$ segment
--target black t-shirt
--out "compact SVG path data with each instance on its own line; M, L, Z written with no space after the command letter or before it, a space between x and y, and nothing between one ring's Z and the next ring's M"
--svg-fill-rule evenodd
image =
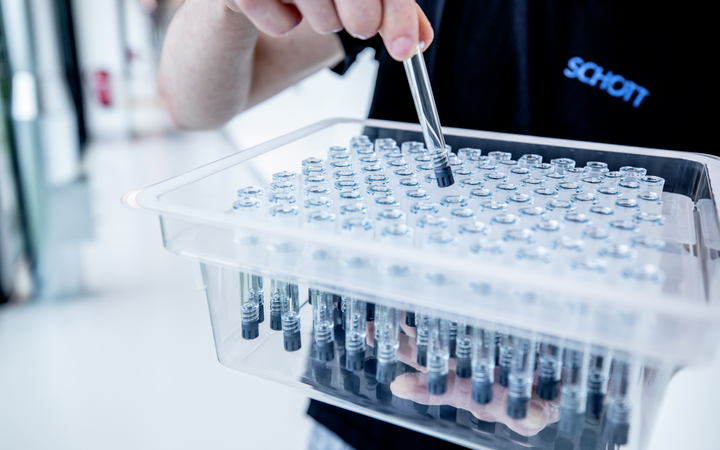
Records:
M433 25L436 40L424 54L441 122L445 126L717 154L712 137L717 125L717 43L711 20L712 14L706 9L687 4L612 0L558 1L502 0L417 0ZM379 66L373 101L369 114L371 118L410 122L418 122L403 66L391 58L378 37L363 42L340 32L347 58L333 70L343 74L366 47L374 47ZM357 448L460 448L439 440L314 401L308 413Z
M478 0L417 0L433 25L436 37L425 56L441 122L445 126L716 154L711 135L719 123L716 105L718 90L714 77L717 72L717 40L707 9L684 4L656 2L629 2L617 0L580 1ZM350 66L359 52L368 46L375 48L379 67L370 118L418 122L402 64L391 59L378 37L362 42L340 33L348 57L335 70L341 73Z

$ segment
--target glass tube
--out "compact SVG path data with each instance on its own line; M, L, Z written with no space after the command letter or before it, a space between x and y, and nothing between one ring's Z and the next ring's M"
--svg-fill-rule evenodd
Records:
M663 233L663 229L666 220L664 216L657 214L651 214L640 212L633 217L633 221L637 224L640 232L657 239L661 238Z
M371 205L372 209L372 213L375 217L384 211L393 210L400 210L402 205L400 203L395 197L391 196L378 196L373 199Z
M253 275L247 273L239 272L240 290L240 295L242 322L242 338L249 340L259 337L259 330L260 316L258 300L253 291Z
M586 167L588 176L593 177L601 177L605 173L609 172L608 165L603 162L597 162L591 161L586 163Z
M639 228L632 220L614 220L609 223L608 230L612 241L619 244L628 244L632 238L639 233Z
M631 239L631 246L637 253L637 264L650 264L659 267L662 253L665 247L665 241L643 234L639 234Z
M609 232L606 228L595 226L587 227L583 232L582 237L584 239L586 250L586 254L593 256L597 256L600 249L605 247L610 241L610 236Z
M314 358L319 361L328 362L334 360L334 314L335 308L333 299L333 295L313 288L309 289L310 302L313 310Z
M574 344L572 348L565 348L563 358L561 397L561 412L559 430L566 435L574 435L581 429L584 422L584 414L586 410L587 400L587 389L589 354L583 350L581 344Z
M635 199L640 192L641 192L639 183L636 181L625 180L620 181L617 186L622 198L629 199Z
M638 203L639 209L642 212L650 214L662 214L663 210L663 203L660 195L654 192L641 192L636 199Z
M574 239L567 236L561 236L553 242L552 247L554 250L554 269L557 273L562 274L568 270L572 261L578 257L582 252L584 248L584 242L580 239Z
M549 219L558 220L563 220L566 214L571 213L575 210L575 205L569 200L552 199L546 203L547 214Z
M581 238L584 231L591 223L587 216L583 214L575 212L565 214L563 220L563 224L567 235L573 238Z
M612 283L620 281L624 270L631 265L635 258L636 254L629 245L618 243L613 243L600 250L600 257L608 261L608 267L607 282Z
M468 194L468 203L470 207L477 209L479 205L492 199L492 192L488 189L481 187L473 187ZM481 183L484 184L484 182Z
M508 181L518 186L520 185L523 180L531 176L531 172L528 168L522 167L515 167L508 171Z
M416 332L416 339L417 357L416 361L419 366L427 367L428 350L431 320L427 315L417 310L415 314Z
M262 220L263 215L262 210L262 204L261 199L249 197L242 197L233 203L234 215L243 219L243 220L256 221ZM241 229L236 229L234 232L234 238L235 242L246 245L252 245L256 244L258 240L258 236L253 233L249 233Z
M416 246L422 248L429 244L430 236L447 228L449 224L448 218L433 214L426 214L417 221Z
M651 264L640 264L636 263L623 270L622 275L623 284L627 285L629 289L635 290L647 295L652 294L659 295L662 290L662 285L665 279L665 273L655 265Z
M619 171L621 173L623 180L632 181L639 181L643 177L647 175L647 170L644 168L628 166L622 166Z
M474 327L472 336L473 340L472 365L472 398L476 403L485 404L492 402L492 386L494 382L496 342L495 330L486 328Z
M652 192L660 195L662 194L665 181L663 178L655 176L647 176L647 175L640 178L639 181L640 189L642 193L647 192Z
M606 228L610 225L608 224L615 219L614 215L614 211L611 207L598 206L594 206L589 209L588 216L591 223L596 226Z
M559 385L562 373L562 357L563 351L562 346L548 342L541 342L539 346L538 359L538 378L537 393L540 398L544 400L551 401L557 398L559 391Z
M499 353L498 361L499 369L499 377L498 381L501 386L508 387L510 370L512 365L515 345L515 338L512 334L503 332L501 335L498 347Z
M507 181L507 174L500 172L491 172L483 174L483 179L485 183L485 188L489 189L489 190L494 192L499 184L506 183Z
M427 350L427 360L428 392L433 395L443 395L447 390L447 376L449 371L450 329L449 322L443 319L433 318L430 322L430 332Z
M520 157L517 164L521 167L529 169L538 164L541 164L543 159L541 155L533 154L525 154Z
M576 209L575 210L576 212L584 214L588 214L591 207L595 206L598 202L597 195L592 192L582 192L572 196L571 199L575 205Z
M574 195L581 192L581 188L580 184L574 181L565 181L557 184L556 189L558 193L558 200L571 200Z
M482 238L469 247L469 254L472 256L489 263L498 263L502 262L505 254L505 243L500 239Z
M601 188L603 185L603 179L599 177L595 176L586 176L580 180L581 188L583 192L595 193L597 189Z
M607 392L611 363L611 359L609 350L602 347L592 346L590 350L587 380L587 397L586 416L594 422L599 421L602 416L604 406L604 402Z
M633 408L633 397L639 383L640 377L641 364L625 355L616 355L613 361L612 370L608 390L608 397L606 433L605 438L611 447L626 445L628 441L631 415Z
M554 173L564 174L567 169L574 168L576 164L574 160L567 158L555 158L550 161L554 169Z
M366 320L367 316L366 303L355 298L343 296L345 308L345 339L346 361L345 369L351 372L363 371L366 346Z
M518 214L520 218L521 223L531 228L541 221L547 219L547 214L545 209L537 206L533 206L529 207L524 207L519 209Z
M598 198L598 202L597 206L609 207L614 208L616 202L620 197L620 193L616 186L604 186L597 189L596 194Z
M278 282L278 292L280 293L282 326L285 350L289 352L298 351L301 347L301 326L299 312L300 307L299 300L299 290L296 284L282 282Z
M490 228L481 222L475 221L469 221L464 223L463 223L458 227L458 231L460 240L460 245L464 252L469 251L470 247L480 239L488 236L490 232Z
M505 202L509 197L517 192L517 186L511 183L498 183L493 194L493 200L499 203Z
M381 243L399 247L407 248L412 247L414 238L414 230L404 224L395 223L383 228L379 240ZM380 269L389 276L401 276L407 274L409 267L405 264L392 261L382 261L380 264Z
M526 417L529 401L532 395L535 363L535 343L530 339L515 336L513 341L514 346L508 378L508 393L506 414L514 419L522 419Z
M479 157L483 154L481 149L466 147L458 149L458 157L466 161L475 158Z
M539 163L532 166L531 170L534 177L543 178L548 174L553 173L554 167L551 163Z
M376 234L376 238L379 239L380 235L384 232L385 228L397 224L407 224L407 219L406 214L402 211L398 209L388 209L379 212L376 216L376 224L374 227Z
M378 382L384 384L389 384L396 378L396 368L398 359L400 322L401 311L384 305L377 305L377 309L374 324L374 342L377 358L377 368L376 377Z
M480 204L478 210L478 217L482 222L491 224L492 225L495 218L500 215L504 216L500 221L501 228L505 225L509 225L511 221L514 226L518 221L517 215L507 214L507 203L502 203L491 201L486 201L481 203ZM512 216L512 219L508 216Z
M473 328L465 323L457 323L457 329L455 347L455 351L452 350L453 345L451 336L451 358L454 352L456 359L456 376L459 378L471 378L472 374L473 340Z
M280 289L285 289L287 285L286 283L279 282L274 279L270 279L270 329L277 331L282 331L282 305ZM282 294L286 296L286 293Z
M553 190L557 192L557 188L559 184L567 182L567 178L562 173L553 172L544 176L543 179L545 183L545 187Z
M561 236L564 228L560 222L556 220L542 220L533 227L535 235L535 240L538 245L549 247Z
M499 162L504 161L511 160L512 158L512 154L508 152L497 151L493 151L488 153L488 155L490 158L493 165L497 165Z
M573 167L575 168L567 169L565 172L566 179L571 182L580 182L583 178L587 176L587 172L585 168Z

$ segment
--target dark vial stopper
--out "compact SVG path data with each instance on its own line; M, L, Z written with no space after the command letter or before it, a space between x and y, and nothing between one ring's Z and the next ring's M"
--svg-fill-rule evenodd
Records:
M498 381L499 384L504 387L508 387L509 375L509 367L506 367L500 366Z
M581 430L583 426L584 419L584 415L581 413L579 414L573 411L562 410L558 427L560 432L564 434L569 436L573 436Z
M477 382L473 381L472 386L472 398L476 403L481 404L487 404L491 402L493 397L492 383L486 382Z
M472 362L471 358L457 358L456 363L456 375L460 378L470 378L472 375Z
M282 329L282 318L280 313L275 313L271 312L270 317L270 328L273 330L277 331L281 331Z
M537 394L541 399L549 401L555 400L557 398L559 391L559 381L551 379L543 378L542 377L538 379Z
M457 408L449 405L439 405L439 418L446 421L453 422L453 423L457 421L457 414L458 412Z
M364 371L366 386L368 390L375 389L378 384L378 381L376 377L377 367L378 366L377 359L373 357L365 359L364 366Z
M259 318L258 322L260 323L264 323L265 319L265 314L264 301L261 296L259 299L259 311L258 309L259 314Z
M326 342L320 344L316 343L314 347L314 357L317 361L326 362L332 361L334 358L334 341Z
M259 321L252 321L248 322L244 321L242 323L242 335L243 339L251 340L257 338L259 335Z
M457 356L456 349L457 351L457 339L456 335L452 335L450 338L449 343L449 348L450 346L449 353L449 357L452 358L456 358Z
M299 350L301 347L301 334L299 330L295 332L283 332L284 342L284 347L286 351L291 352Z
M592 392L587 395L586 417L593 421L599 421L602 416L604 407L604 394L595 392Z
M390 384L396 378L397 368L397 363L379 363L377 366L377 371L376 375L378 383L385 384Z
M312 307L312 302L313 298L311 294L311 288L308 288L308 302Z
M626 445L628 441L629 429L629 423L616 423L608 421L606 425L606 440L609 448L614 448L614 446L619 446Z
M455 181L454 180L453 174L450 166L446 166L443 168L435 167L435 173L437 180L438 187L443 188L448 187L453 185Z
M358 394L360 390L360 386L361 382L359 377L356 375L351 373L344 376L343 379L343 387L345 391L354 394Z
M375 310L375 304L373 303L367 303L366 306L366 321L371 322L375 321L374 320Z
M392 403L393 395L391 390L389 384L379 383L376 389L376 398L378 402L384 405L389 405Z
M496 424L495 422L491 422L485 421L478 419L473 415L471 415L470 418L471 423L476 426L478 431L483 433L493 435L495 434Z
M429 408L429 405L424 404L416 402L413 401L413 407L415 411L421 414L426 414Z
M345 364L345 369L351 372L355 372L363 370L364 366L364 362L365 356L364 352L352 352L348 351L345 356L346 357Z
M424 367L427 366L427 346L425 345L418 345L417 348L417 357L416 361L419 365Z
M538 436L540 440L546 443L551 444L555 441L558 435L558 431L556 427L548 426L539 432L537 436Z
M332 379L332 369L328 367L325 363L318 361L313 361L312 366L312 373L314 378L321 386L328 387L331 385Z
M522 419L526 417L528 408L529 399L516 398L512 397L508 397L507 402L507 409L506 411L508 416L514 419Z
M599 447L598 444L598 436L596 432L591 428L585 427L581 435L580 442L580 450L594 450Z
M410 327L415 327L415 314L416 313L407 311L405 315L405 324Z
M560 436L554 441L554 445L553 450L574 450L575 448L573 441L565 437L561 436Z
M447 374L442 375L433 373L428 373L428 383L427 388L429 393L433 395L442 395L446 393L447 389Z

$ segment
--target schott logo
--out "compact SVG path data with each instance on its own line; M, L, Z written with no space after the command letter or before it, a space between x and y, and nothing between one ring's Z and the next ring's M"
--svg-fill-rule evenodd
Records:
M563 74L569 78L576 78L580 81L593 87L599 84L599 88L614 97L622 97L625 102L630 101L635 93L637 93L632 104L636 108L640 106L645 97L650 95L648 90L632 81L625 79L622 75L616 74L609 70L604 73L604 68L592 62L585 62L581 57L572 57L568 62L568 67L563 70Z

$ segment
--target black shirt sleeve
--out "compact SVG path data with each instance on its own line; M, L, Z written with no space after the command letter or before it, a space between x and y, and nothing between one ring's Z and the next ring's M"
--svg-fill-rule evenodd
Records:
M379 35L367 40L361 40L353 37L343 30L337 34L340 39L345 52L345 58L339 64L332 68L332 71L340 75L344 75L350 67L355 61L358 55L367 48L372 48L376 50L376 58L377 60L378 50L382 44L382 41Z

